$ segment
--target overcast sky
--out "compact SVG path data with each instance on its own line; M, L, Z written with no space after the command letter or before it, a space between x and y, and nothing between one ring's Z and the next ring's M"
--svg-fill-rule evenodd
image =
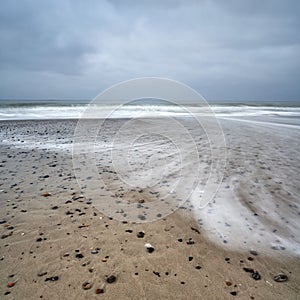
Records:
M66 99L91 99L104 89L121 81L138 77L157 76L178 80L194 88L209 100L300 100L300 0L206 0L190 1L186 0L136 1L115 0L107 1L52 0L47 1L33 0L1 0L0 8L0 98L29 99L47 99L51 98Z

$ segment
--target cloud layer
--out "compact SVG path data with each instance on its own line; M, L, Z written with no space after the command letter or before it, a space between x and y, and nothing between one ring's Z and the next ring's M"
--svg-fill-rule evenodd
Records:
M138 77L153 76L166 77L178 80L190 85L210 100L300 100L300 36L298 32L300 25L300 2L296 0L265 0L241 1L237 0L165 1L123 1L119 0L105 1L72 1L2 0L0 12L0 98L92 98L104 89L120 81Z

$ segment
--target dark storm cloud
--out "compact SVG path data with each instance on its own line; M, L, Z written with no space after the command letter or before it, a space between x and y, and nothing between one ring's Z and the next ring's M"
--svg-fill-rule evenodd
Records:
M103 1L29 1L3 0L0 5L0 98L27 98L35 97L76 98L91 98L103 89L122 80L146 76L162 76L182 81L197 89L208 99L255 99L300 99L298 83L300 76L300 39L298 34L300 5L298 1L259 0L245 1L238 0L162 1L123 1L119 0Z

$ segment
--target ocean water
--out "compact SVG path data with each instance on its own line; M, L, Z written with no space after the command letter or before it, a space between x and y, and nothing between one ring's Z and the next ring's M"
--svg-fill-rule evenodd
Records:
M254 121L269 122L284 124L299 125L300 115L300 102L266 102L262 103L254 102L237 103L237 102L220 103L214 102L210 104L210 110L206 107L183 103L177 105L162 101L157 100L149 101L136 101L128 105L108 104L99 105L95 104L89 104L89 101L79 100L20 100L0 100L0 120L16 120L59 119L76 119L84 117L105 118L121 118L144 117L157 117L166 116L175 117L204 116L212 113L218 118L240 118L247 121L247 118ZM93 110L94 114L91 116L85 114L86 109Z

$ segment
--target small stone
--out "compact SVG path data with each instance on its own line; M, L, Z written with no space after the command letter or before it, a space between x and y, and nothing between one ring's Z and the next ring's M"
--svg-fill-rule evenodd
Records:
M235 291L233 291L229 293L232 295L235 296L237 295L237 292Z
M251 254L255 256L259 255L258 254L257 251L253 250L251 250L250 253Z
M92 249L91 254L98 254L100 252L97 250L93 250Z
M137 202L142 203L146 202L145 201L144 199L141 199Z
M124 232L131 233L134 231L130 229L129 229Z
M199 266L194 267L198 270L200 270L202 267L198 265Z
M46 192L41 195L44 197L48 197L52 195L50 192Z
M88 282L84 282L82 285L82 288L85 290L91 289L93 285L93 284Z
M243 269L245 272L254 273L254 269L246 267L243 268Z
M9 282L7 285L8 288L10 288L14 286L15 284L15 282Z
M0 219L0 224L2 224L6 223L6 220L2 219Z
M36 239L36 242L41 242L43 239L40 237Z
M282 273L280 273L278 274L273 277L274 281L279 282L284 282L288 281L288 276Z
M110 276L106 279L106 282L110 284L115 282L117 278L115 277L117 276L112 275Z
M47 272L41 272L36 275L40 277L41 277L47 274Z
M60 207L56 206L54 206L50 209L55 210L59 208Z
M191 245L195 243L192 238L188 238L190 239L186 242L188 245Z
M138 232L137 237L140 238L144 238L145 234L145 233L141 231L142 232Z
M104 289L101 288L97 288L95 291L96 294L103 294L104 293Z
M80 259L84 257L85 256L81 253L78 253L74 256L79 259Z
M246 258L250 261L251 261L255 260L251 257Z
M252 275L251 275L254 280L260 280L261 279L261 275L256 271L257 272L252 273Z
M154 248L150 243L146 243L145 246L148 252L149 253L155 252L154 251L155 249Z
M50 281L55 281L59 280L59 276L51 276L53 277L49 277L45 279L45 282Z
M191 256L189 256L188 260L191 261L193 260L193 257Z
M226 285L229 286L233 285L232 284L232 282L228 281L226 281Z

